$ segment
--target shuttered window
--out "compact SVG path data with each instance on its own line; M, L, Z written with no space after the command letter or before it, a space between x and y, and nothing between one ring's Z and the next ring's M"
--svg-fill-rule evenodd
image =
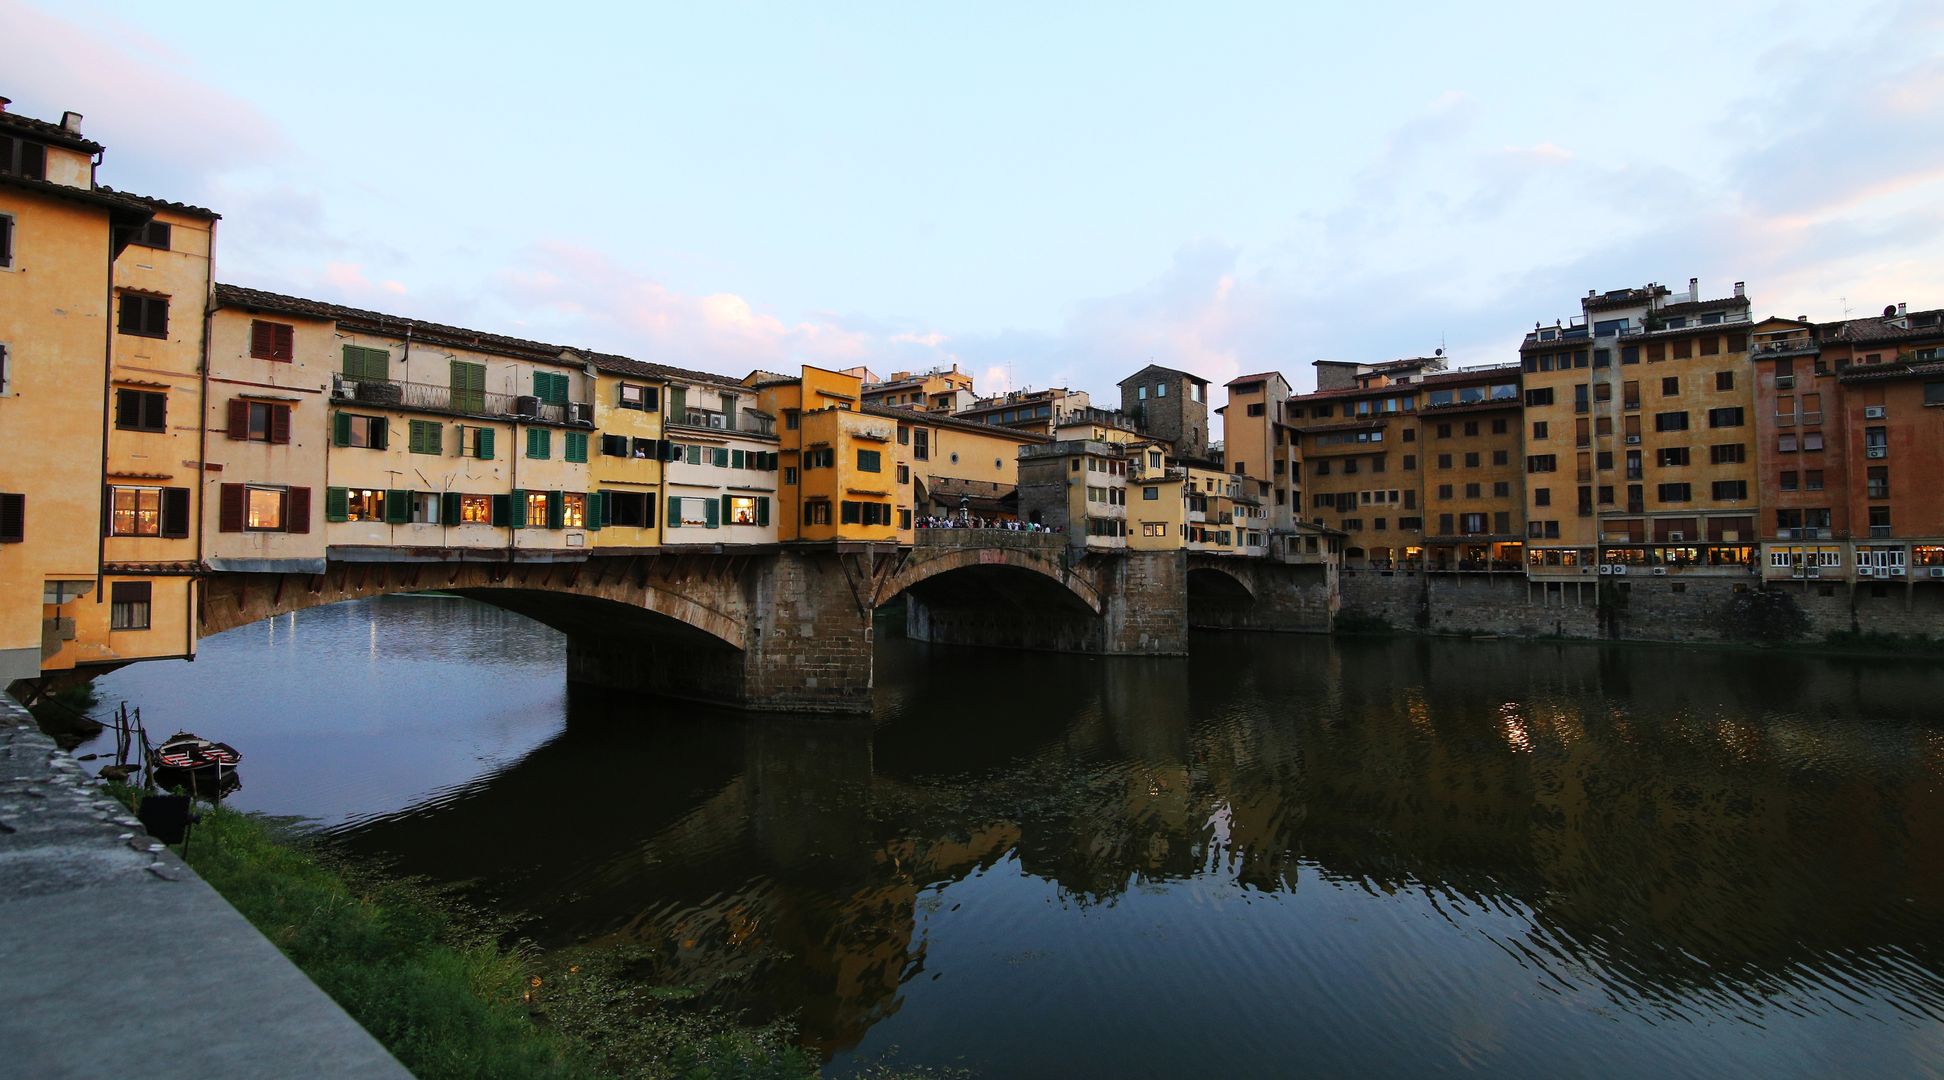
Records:
M172 227L169 223L156 220L151 220L133 231L130 235L130 244L166 251L171 249Z
M586 433L569 432L564 435L564 456L566 461L571 462L585 463L588 459L588 437Z
M569 377L565 374L545 372L534 372L534 394L542 403L563 406L568 403Z
M464 412L481 413L485 408L485 365L454 360L450 364L450 389L453 409Z
M115 424L118 429L154 432L166 431L167 393L151 391L117 388L115 392Z
M411 453L437 455L443 453L443 424L435 421L411 420L409 424L409 449Z
M527 433L526 456L531 459L547 459L550 455L550 431L539 428L530 428Z
M347 379L384 381L389 380L389 352L385 349L346 345L343 348L343 374Z
M13 239L13 232L14 220L12 216L0 213L0 268L12 267Z
M167 297L124 292L120 298L118 329L123 334L160 338L168 337L168 307L169 301Z
M251 354L253 358L287 362L294 359L294 329L293 325L254 319L251 324Z

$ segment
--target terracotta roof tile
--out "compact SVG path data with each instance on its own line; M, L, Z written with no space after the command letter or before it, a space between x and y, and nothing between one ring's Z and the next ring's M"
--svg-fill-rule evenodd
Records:
M19 133L40 141L94 154L101 153L105 147L98 143L66 130L58 124L40 120L15 113L0 111L0 129Z
M220 220L221 215L209 209L179 202L117 190L105 185L97 185L96 190L134 201L155 210L163 210L209 220Z
M573 351L569 347L429 322L331 303L219 283L215 287L215 299L221 305L286 313L332 320L359 328L402 338L409 333L412 337L445 344L528 357L559 359L563 353Z

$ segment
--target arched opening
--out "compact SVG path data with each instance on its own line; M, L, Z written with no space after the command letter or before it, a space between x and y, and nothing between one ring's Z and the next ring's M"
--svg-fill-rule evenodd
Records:
M1228 628L1242 625L1255 604L1255 597L1246 584L1224 569L1213 567L1190 567L1186 579L1186 594L1189 626L1196 628Z
M891 595L879 598L881 604L901 595L906 604L905 632L911 639L937 644L970 645L1056 651L1097 651L1104 638L1105 625L1094 605L1072 586L1047 572L1019 565L969 562L951 564L908 583Z

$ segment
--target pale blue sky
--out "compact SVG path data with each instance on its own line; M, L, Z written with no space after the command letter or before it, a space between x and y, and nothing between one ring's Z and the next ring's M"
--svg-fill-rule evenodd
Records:
M1746 279L1758 313L1822 317L1944 302L1944 4L1395 5L1019 5L478 5L356 4L281 10L258 4L0 3L0 38L14 42L0 87L18 112L49 118L74 108L109 149L101 176L114 186L206 204L223 213L219 279L726 372L867 363L880 372L957 360L989 388L1067 384L1108 395L1116 379L1153 360L1216 379L1272 368L1306 385L1313 359L1381 360L1446 346L1459 364L1512 361L1521 327L1573 313L1584 290L1699 277L1710 296Z

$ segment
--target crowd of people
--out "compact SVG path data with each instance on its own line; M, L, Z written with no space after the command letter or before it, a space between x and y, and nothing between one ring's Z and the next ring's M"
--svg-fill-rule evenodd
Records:
M921 529L979 529L1022 532L1062 532L1060 528L1043 525L1035 522L1024 522L1011 518L985 517L966 515L961 517L943 516L927 516L917 519L916 526Z

